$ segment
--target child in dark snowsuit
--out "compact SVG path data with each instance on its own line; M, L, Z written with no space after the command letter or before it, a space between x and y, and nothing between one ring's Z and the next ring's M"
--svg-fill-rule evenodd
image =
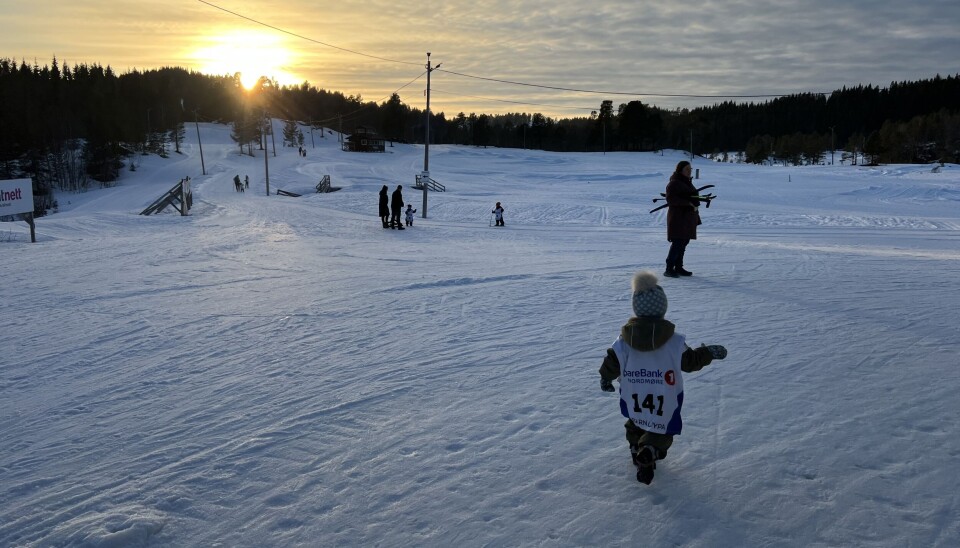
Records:
M684 398L682 372L695 372L710 364L714 359L724 359L727 353L725 347L718 345L704 346L694 349L687 346L683 335L675 332L674 324L664 319L667 308L667 298L655 275L647 270L635 274L632 281L632 306L636 316L629 319L604 359L600 370L602 390L608 392L616 391L611 381L620 378L620 411L628 419L625 428L633 462L637 469L637 480L648 485L653 480L655 461L665 458L675 435L679 435L682 427L681 410Z

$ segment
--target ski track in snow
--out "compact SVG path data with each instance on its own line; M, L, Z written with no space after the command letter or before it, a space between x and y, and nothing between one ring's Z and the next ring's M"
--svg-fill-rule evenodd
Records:
M960 168L951 165L935 175L925 166L782 168L698 162L702 180L716 185L717 201L700 211L704 223L686 255L693 278L661 280L669 299L669 315L691 345L724 343L730 356L685 379L684 429L649 487L635 482L615 396L599 391L597 368L630 312L629 277L639 268L662 269L665 211L647 214L681 154L569 154L446 146L431 147L431 175L450 191L430 194L429 215L404 232L381 229L374 214L379 187L404 184L406 200L419 210L423 196L411 188L424 154L419 146L397 145L381 155L346 154L328 137L303 160L285 148L270 158L271 187L304 194L302 198L265 197L262 156L240 156L223 126L204 125L207 176L198 175L198 151L192 142L168 160L150 157L112 189L58 197L64 211L37 221L39 244L29 244L24 222L3 224L5 328L0 333L0 546L453 546L666 546L954 546L960 543L958 461L960 298ZM188 173L194 179L195 207L190 217L136 214ZM506 228L488 227L489 212L496 200L504 202ZM344 190L322 195L310 193L325 173ZM250 174L250 190L235 194L231 177Z

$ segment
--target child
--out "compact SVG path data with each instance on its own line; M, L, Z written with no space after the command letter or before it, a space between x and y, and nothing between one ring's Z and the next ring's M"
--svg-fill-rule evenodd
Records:
M495 216L496 220L496 226L504 226L503 215L504 210L500 202L497 202L495 208L492 212Z
M412 209L412 205L408 205L405 214L405 218L406 226L413 226L414 213L418 210Z
M642 271L635 274L632 280L632 305L635 315L622 328L619 336L607 353L600 369L602 391L614 392L612 380L620 378L620 412L628 419L625 428L633 462L637 469L637 480L649 485L653 478L656 460L665 458L675 436L681 433L681 408L684 398L682 372L695 372L710 364L714 359L724 359L728 351L721 345L703 346L693 349L687 346L683 335L675 332L674 324L664 319L667 308L667 298L654 273Z

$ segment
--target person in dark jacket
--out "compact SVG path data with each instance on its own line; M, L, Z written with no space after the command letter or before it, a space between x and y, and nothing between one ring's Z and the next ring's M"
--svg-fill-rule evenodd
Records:
M389 223L390 211L389 206L388 187L384 184L379 194L379 215L382 222L383 228L389 228Z
M614 392L613 380L619 379L620 404L621 414L627 418L625 425L627 438L633 462L637 469L637 480L648 485L652 481L657 460L665 458L675 435L679 435L682 429L681 410L684 402L683 373L697 372L712 362L726 358L727 350L721 345L701 346L695 349L688 347L684 335L675 332L675 325L664 318L667 308L667 298L654 273L647 271L635 273L632 282L632 306L634 314L621 329L619 336L608 350L599 371L601 376L600 387L604 392Z
M688 271L683 268L685 250L690 241L696 239L697 226L701 223L698 211L699 201L695 197L698 191L692 182L692 168L690 162L682 161L677 164L675 172L671 176L665 192L668 207L667 216L667 238L671 245L666 261L666 269L663 275L668 277L691 276L692 272Z
M401 221L402 209L404 205L402 194L402 185L398 185L396 189L392 194L391 205L391 212L392 214L390 223L390 227L403 230L404 227Z

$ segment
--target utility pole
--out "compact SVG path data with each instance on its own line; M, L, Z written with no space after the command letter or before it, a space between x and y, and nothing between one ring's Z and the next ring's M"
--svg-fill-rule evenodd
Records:
M144 145L142 153L143 155L147 155L151 142L151 120L150 115L152 108L147 108L146 111L147 131L146 133Z
M315 129L311 123L310 133L311 135L311 140L312 148L315 148L314 135L314 129Z
M270 197L269 176L269 169L268 160L269 154L267 153L265 139L265 126L262 125L261 136L261 142L263 143L265 166L265 175L266 195ZM264 117L266 118L267 114L264 110Z
M690 150L691 162L694 158L693 137L693 131L691 128L690 133Z
M269 130L271 138L272 148L274 157L276 157L275 139L274 135L274 131L272 119L268 119L269 126Z
M424 167L421 176L421 180L423 188L422 218L427 218L428 195L429 167L430 118L430 111L431 73L442 65L442 62L435 67L431 67L431 63L430 59L431 53L427 51L427 62L425 66L427 70L426 105L425 145L424 162Z
M834 165L834 152L835 148L834 141L834 129L835 125L830 127L831 131L831 165Z
M198 122L198 118L197 109L194 109L195 119L195 123L198 139L198 144L200 152L202 169L203 175L206 175L205 170L205 165L203 155L202 144L200 138L200 134Z

